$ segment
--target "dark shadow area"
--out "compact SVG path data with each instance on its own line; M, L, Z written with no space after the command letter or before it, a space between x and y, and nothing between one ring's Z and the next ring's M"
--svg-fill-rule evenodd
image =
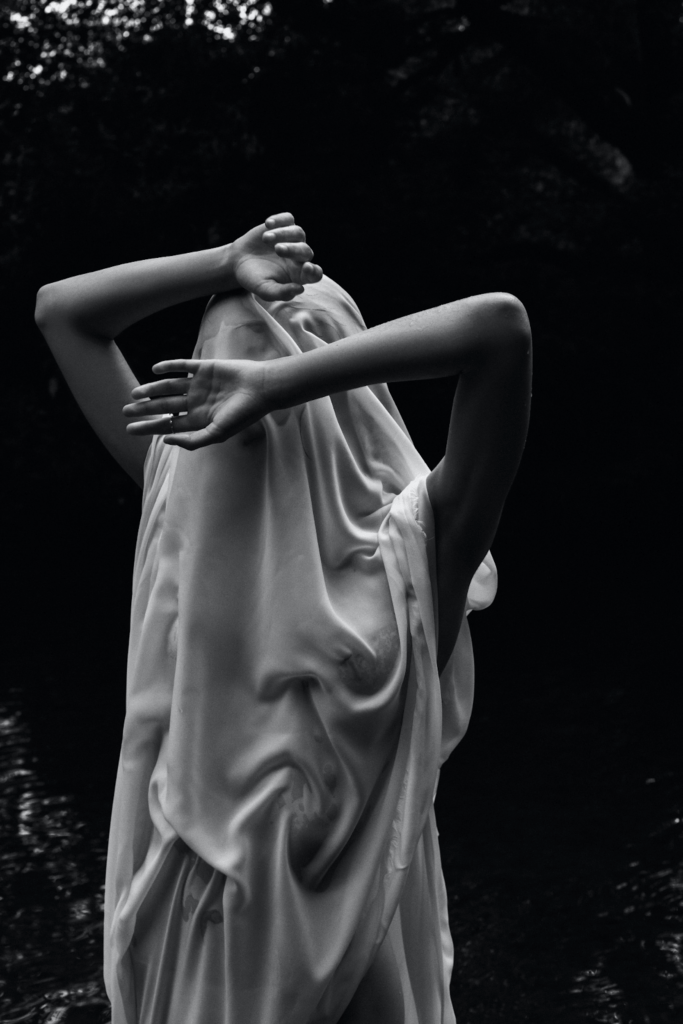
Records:
M76 0L65 15L38 3L9 4L0 15L3 240L0 251L8 359L3 440L6 580L3 719L0 1020L51 1023L106 1020L100 979L101 903L107 828L123 720L131 573L141 495L87 428L31 318L40 284L113 263L220 244L283 208L294 211L326 272L350 291L370 325L475 292L510 290L526 304L534 331L535 379L531 436L494 545L501 588L492 609L472 618L478 689L470 732L443 771L437 806L455 949L453 996L459 1024L575 1024L672 1024L683 1017L680 760L674 568L674 427L679 371L683 68L680 5L672 0L421 2L417 0L286 0L238 5L168 3L116 4L106 24L95 5ZM163 313L127 331L120 344L140 379L150 379L153 361L190 352L204 304L198 301ZM433 466L443 453L454 380L391 386L418 448Z

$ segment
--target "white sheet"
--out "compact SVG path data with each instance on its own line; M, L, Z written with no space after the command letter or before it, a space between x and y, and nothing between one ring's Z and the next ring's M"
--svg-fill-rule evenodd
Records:
M455 1020L448 991L453 955L433 807L439 768L467 729L473 694L473 661L466 618L452 657L440 680L437 672L433 519L424 481L429 469L414 448L385 385L330 396L265 417L261 423L225 443L190 453L154 438L148 456L134 575L126 716L111 824L105 899L105 979L115 1024L331 1024L338 1020L382 941L391 942L401 973L407 1024L451 1024ZM272 358L319 346L365 327L353 300L327 277L291 303L262 304L251 295L214 299L204 319L196 352L200 357ZM486 607L496 592L496 568L488 555L470 589L470 607Z

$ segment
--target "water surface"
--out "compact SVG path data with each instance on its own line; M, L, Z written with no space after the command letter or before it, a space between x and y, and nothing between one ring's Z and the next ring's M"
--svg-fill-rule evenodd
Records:
M538 685L505 696L480 694L471 732L444 774L437 804L455 955L453 997L459 1024L680 1024L683 1020L683 823L675 751L666 736L631 755L638 730L623 689L606 687L590 697L591 715L585 716L587 689L577 690L562 676ZM89 814L77 794L62 791L36 744L19 688L0 703L0 1024L103 1024L111 1018L101 976L103 894L109 793L101 793L101 813ZM544 725L539 732L524 725L535 715Z

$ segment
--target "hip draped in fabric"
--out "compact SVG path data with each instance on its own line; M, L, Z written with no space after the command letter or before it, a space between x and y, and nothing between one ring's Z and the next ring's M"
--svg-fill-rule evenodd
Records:
M433 516L425 484L428 468L414 447L384 384L329 396L270 415L226 442L191 452L153 440L148 453L134 573L126 712L108 850L105 909L105 979L115 1024L335 1024L383 942L391 943L401 977L407 1024L453 1024L449 985L453 957L433 806L439 768L467 729L473 694L473 662L466 617L447 667L438 676ZM365 329L353 299L326 277L293 302L263 304L252 296L221 296L208 305L195 358L276 358L300 353ZM496 592L496 569L489 554L469 587L468 610L488 605Z

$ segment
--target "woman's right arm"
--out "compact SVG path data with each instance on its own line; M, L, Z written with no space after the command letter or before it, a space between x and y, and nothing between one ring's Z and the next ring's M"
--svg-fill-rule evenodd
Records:
M322 271L310 263L313 253L291 214L278 214L226 246L122 265L45 285L38 292L35 318L76 400L96 433L123 469L142 487L144 462L150 439L127 433L120 412L138 382L114 339L127 327L153 313L184 301L242 287L267 299L288 299L303 291L304 284L320 279Z

